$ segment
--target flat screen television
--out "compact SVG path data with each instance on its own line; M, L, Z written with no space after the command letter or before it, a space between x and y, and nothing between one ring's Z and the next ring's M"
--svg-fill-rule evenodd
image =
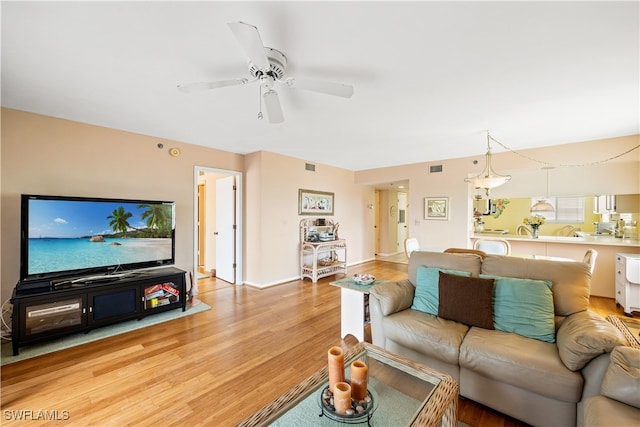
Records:
M87 276L105 276L129 272L133 270L175 264L175 203L170 201L118 199L36 195L21 195L21 257L20 278L22 282L37 280L49 280Z

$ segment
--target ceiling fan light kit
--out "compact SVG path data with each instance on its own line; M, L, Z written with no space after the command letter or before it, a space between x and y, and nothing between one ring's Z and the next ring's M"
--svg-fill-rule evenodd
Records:
M249 60L249 72L253 77L259 78L263 75L270 75L275 79L282 80L285 74L287 62L286 56L281 52L273 48L265 47L264 50L268 60L269 68L265 69L259 67Z
M280 123L284 121L284 118L280 104L277 92L273 90L269 90L264 93L263 98L268 119L270 123Z
M243 78L211 82L201 82L178 85L179 90L186 93L215 89L228 86L241 85L259 81L262 100L269 123L280 123L284 121L284 117L277 92L274 88L276 82L284 84L288 86L345 98L350 98L354 92L353 86L344 84L315 80L299 80L286 75L287 58L285 54L276 49L264 46L258 31L257 27L243 22L235 22L228 25L249 59L249 73L254 80ZM262 112L260 108L257 118L262 120Z

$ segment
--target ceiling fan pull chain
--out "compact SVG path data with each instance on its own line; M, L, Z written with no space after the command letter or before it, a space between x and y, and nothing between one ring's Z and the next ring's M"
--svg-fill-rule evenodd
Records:
M258 120L262 120L263 118L263 114L261 109L262 107L262 81L260 81L259 92L259 111L257 115ZM256 73L256 80L260 80L263 74L259 69Z
M261 110L262 104L262 99L261 95L262 89L260 85L259 92L259 111L257 116L258 120L262 120L263 118L263 114Z

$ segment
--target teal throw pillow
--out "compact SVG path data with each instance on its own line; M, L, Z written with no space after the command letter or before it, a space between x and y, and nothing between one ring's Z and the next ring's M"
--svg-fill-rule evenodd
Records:
M483 278L495 278L494 309L494 326L496 330L515 333L519 335L551 343L555 342L555 329L553 296L551 290L552 285L551 281L515 278L486 275L479 275Z
M440 271L445 273L463 276L471 276L470 272L442 269L432 267L418 266L416 273L416 286L414 298L411 308L420 311L437 316L439 308L439 275Z

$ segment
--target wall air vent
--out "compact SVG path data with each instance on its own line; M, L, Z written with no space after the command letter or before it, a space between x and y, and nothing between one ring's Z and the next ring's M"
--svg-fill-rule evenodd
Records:
M429 167L429 172L432 173L439 173L443 171L443 165L441 164L439 165L433 165Z
M306 163L305 165L305 169L308 171L315 171L315 166L314 164Z

